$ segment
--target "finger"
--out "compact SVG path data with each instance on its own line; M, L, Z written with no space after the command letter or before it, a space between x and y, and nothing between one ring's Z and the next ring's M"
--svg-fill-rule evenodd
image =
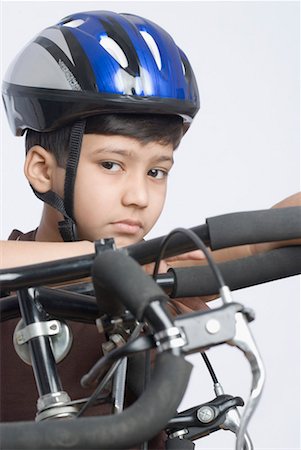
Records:
M175 300L173 300L173 304L174 303L176 308L182 313L187 313L193 311L206 311L211 308L199 297L194 297L192 298L183 298Z
M213 294L215 295L206 296L190 297L186 297L174 299L172 300L178 304L180 304L178 303L184 304L190 308L192 310L204 310L209 308L208 304L206 303L217 299L220 296L217 294Z
M205 254L200 250L196 250L194 251L188 252L172 257L168 258L167 261L178 261L183 260L181 261L189 260L193 260L197 261L206 259Z
M160 263L158 273L166 273L169 267L166 261L165 260L161 260ZM153 274L155 263L150 263L143 266L143 267L146 272L147 273L151 275Z

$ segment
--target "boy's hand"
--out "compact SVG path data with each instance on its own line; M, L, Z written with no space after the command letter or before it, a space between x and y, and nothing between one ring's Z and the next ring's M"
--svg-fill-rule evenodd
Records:
M201 250L197 250L185 253L166 259L165 261L168 267L184 267L193 266L197 264L200 264L200 262L206 262L206 258L204 254Z
M161 260L159 267L159 273L166 273L169 268L176 267L184 267L193 266L207 260L206 259L204 254L200 249L195 251L189 252L169 258ZM150 263L143 266L146 272L152 275L154 268L155 263Z
M204 254L200 249L195 251L189 252L173 257L160 261L159 273L166 273L169 268L176 267L184 267L193 266L207 261ZM178 314L187 313L198 310L205 310L210 309L205 302L218 298L218 294L213 296L201 297L187 297L179 299L175 299L170 301L171 310ZM147 273L152 274L154 267L154 263L143 266Z

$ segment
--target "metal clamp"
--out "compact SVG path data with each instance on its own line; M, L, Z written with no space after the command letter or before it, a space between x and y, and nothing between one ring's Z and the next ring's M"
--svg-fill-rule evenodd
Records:
M168 350L185 346L187 342L186 337L184 333L180 328L176 327L170 327L155 334L154 337L158 351L161 352Z
M188 435L188 429L184 428L180 430L178 430L168 435L168 439L172 439L176 438L183 439L183 435L184 437L187 433Z
M101 238L101 239L94 241L95 253L97 254L101 253L106 250L116 250L116 246L114 238Z
M227 342L235 336L236 325L235 314L242 309L242 305L234 303L224 305L221 307L206 311L201 311L191 314L187 314L177 317L174 322L177 327L184 330L186 338L186 342L182 351L186 354L194 353L197 351L202 351L212 346Z
M59 322L55 320L38 322L27 325L29 326L25 326L22 318L16 326L13 336L13 342L15 350L19 357L27 364L32 365L31 354L29 346L29 341L36 337L49 336L51 348L54 356L57 363L63 360L70 351L73 339L72 333L70 327L64 322Z
M28 325L23 328L16 333L16 341L18 345L22 345L32 339L36 337L43 336L52 336L60 333L61 328L60 323L56 320L49 320L51 321L36 322Z
M71 400L68 394L64 391L57 391L59 392L54 392L44 395L38 399L37 406L38 411L35 420L38 422L45 420L52 419L61 419L72 418L77 414L78 410L76 407L69 404Z

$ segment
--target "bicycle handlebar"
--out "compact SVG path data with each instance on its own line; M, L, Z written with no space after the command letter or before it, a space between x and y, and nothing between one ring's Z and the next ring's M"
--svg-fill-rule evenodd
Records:
M278 208L274 209L232 213L213 217L206 220L208 227L209 233L210 249L215 250L238 245L251 244L262 242L268 242L293 239L301 236L301 207L288 207L286 208Z
M186 390L192 368L191 364L180 357L165 352L158 355L153 375L146 389L135 403L121 413L116 415L66 420L35 423L31 422L18 422L1 424L1 445L7 450L15 450L16 448L24 450L38 450L43 449L54 450L71 448L75 450L90 449L104 450L113 449L127 449L149 440L160 431L175 414L178 406Z
M291 246L273 250L269 252L218 264L220 270L229 287L232 291L299 274L301 273L301 246ZM94 323L99 314L99 309L110 314L115 306L107 302L96 307L95 298L63 289L53 289L40 286L37 290L37 297L40 302L50 314L67 319L88 323ZM166 274L159 274L156 279L157 284L168 293L171 298L176 298L213 295L218 293L218 284L209 266L193 266L182 268L170 268ZM9 320L20 316L17 296L1 298L0 307L0 321ZM100 292L103 288L95 286ZM104 293L99 293L104 299Z
M191 365L185 361L183 357L165 351L158 337L157 345L162 352L157 357L153 376L145 391L134 404L118 415L85 419L43 422L38 424L27 422L1 424L2 444L8 450L17 448L37 450L42 448L53 449L63 448L82 449L91 449L128 448L148 440L161 430L175 413L184 393L189 380ZM129 246L117 252L106 250L96 256L88 255L82 258L72 258L61 262L47 263L0 272L0 281L4 289L36 286L47 283L73 279L89 275L93 264L95 291L104 289L110 295L117 295L122 304L131 311L138 320L145 319L153 326L155 340L162 330L167 331L172 322L159 305L167 296L157 285L128 255L135 259L141 264L152 262L156 257L163 238L158 238L153 240ZM192 228L199 236L206 234L205 241L213 249L249 243L300 238L301 207L246 213L237 213L207 220L207 225ZM194 249L194 245L185 236L176 235L171 239L166 251L166 256L171 256ZM220 239L216 238L216 233L220 234L219 227L225 223L225 236ZM234 336L233 343L239 347L244 341L239 334ZM167 350L173 349L172 343L168 341ZM243 231L240 227L246 227L246 236Z
M235 290L256 285L290 276L293 276L301 273L301 246L293 246L291 247L285 247L248 257L217 264L230 289ZM173 280L173 285L170 297L175 298L212 295L217 293L219 286L209 266L194 266L193 267L177 268L170 268L168 272Z
M130 448L142 442L147 441L160 431L175 414L185 392L190 376L192 367L177 350L177 356L174 352L176 347L170 338L170 346L164 341L164 348L160 340L162 331L168 332L173 325L173 321L168 317L162 304L168 298L158 285L143 270L133 259L121 252L107 251L96 255L93 267L94 280L97 287L104 285L106 290L109 294L117 295L125 307L129 308L138 319L144 318L152 326L158 347L160 352L156 359L154 372L146 389L136 402L120 414L102 417L76 420L54 421L37 424L33 423L1 424L1 442L5 449L56 449L61 448L84 449L115 449ZM112 267L115 269L112 275Z
M215 217L208 219L206 224L191 228L202 240L214 250L237 245L293 239L301 237L301 206L284 208L228 214ZM3 270L0 271L0 284L3 289L19 289L25 287L41 286L48 283L69 281L89 276L95 254L75 257L57 261ZM155 261L164 237L160 237L125 247L121 249L141 264L145 264ZM175 256L182 253L196 249L195 244L183 235L177 234L172 237L166 249L165 257ZM217 237L220 232L222 237Z

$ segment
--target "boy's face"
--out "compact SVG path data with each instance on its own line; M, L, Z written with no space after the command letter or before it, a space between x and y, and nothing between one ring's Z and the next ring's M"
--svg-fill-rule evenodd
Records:
M144 144L133 138L115 135L109 136L90 134L84 136L75 184L74 199L74 214L78 229L79 238L93 241L100 238L114 237L118 246L125 246L141 240L155 224L162 210L166 196L167 180L167 175L173 165L173 149L171 144L165 145L155 142Z

